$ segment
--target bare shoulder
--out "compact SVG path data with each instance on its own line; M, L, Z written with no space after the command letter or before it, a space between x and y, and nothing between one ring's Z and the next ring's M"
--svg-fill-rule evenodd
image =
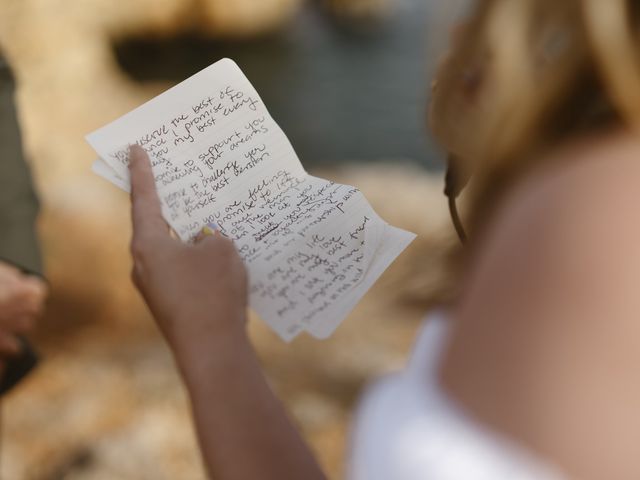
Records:
M637 448L640 437L637 427L640 392L637 371L640 355L640 141L628 135L620 134L577 143L559 150L513 188L476 247L459 303L453 313L456 323L441 374L445 387L477 417L565 468L572 478L633 478L619 469L632 458L637 472Z
M524 295L521 299L527 306L536 301L551 308L562 307L563 300L575 308L593 308L595 303L608 307L627 290L630 298L640 283L640 139L624 132L574 143L558 150L510 191L479 246L470 272L466 300L475 304L486 301L491 295L513 290L513 296ZM640 299L634 307L640 314Z
M640 218L637 214L640 206L640 138L627 133L617 133L576 142L559 149L541 163L541 167L515 188L510 199L514 212L531 216L529 220L539 227L544 235L559 235L568 240L581 239L583 244L592 238L602 241L622 240L621 235L640 235ZM510 209L506 208L504 220L512 222Z
M541 167L521 183L513 192L512 201L516 203L530 198L543 203L548 207L555 201L560 213L564 212L563 207L573 206L577 201L587 208L596 208L595 213L619 206L620 202L624 202L635 199L640 201L640 136L635 136L625 132L617 132L608 135L577 141L559 149L541 162Z

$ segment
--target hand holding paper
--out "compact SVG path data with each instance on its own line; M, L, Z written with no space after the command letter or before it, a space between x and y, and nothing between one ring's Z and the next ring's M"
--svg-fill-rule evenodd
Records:
M254 89L235 63L225 58L87 137L101 158L94 165L94 171L124 189L129 189L128 144L139 144L150 156L163 216L183 241L190 241L205 224L217 223L222 234L233 241L249 272L249 302L261 317L286 341L305 330L319 338L328 337L390 264L416 236L386 224L373 210L359 190L307 175L286 137L271 117Z
M132 207L133 229L132 249L134 264L133 277L137 287L143 295L162 331L179 358L188 358L192 353L210 350L212 339L222 339L237 335L244 329L246 316L247 282L246 270L231 241L219 235L201 239L196 245L188 245L172 237L161 214L161 207L148 157L142 148L132 145L131 153Z

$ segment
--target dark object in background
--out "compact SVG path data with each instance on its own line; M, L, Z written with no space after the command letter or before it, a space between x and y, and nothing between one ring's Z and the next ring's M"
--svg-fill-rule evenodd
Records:
M7 362L5 373L0 382L0 397L8 392L29 374L38 364L38 356L27 341L23 338L20 338L22 346L22 352L20 356L12 358Z
M0 260L4 260L22 270L38 275L42 275L42 265L35 227L39 206L32 184L30 173L24 158L14 102L15 83L11 72L5 61L0 56Z
M337 17L320 8L317 2L309 2L292 21L278 32L258 38L232 41L218 40L186 33L182 36L167 38L144 36L120 39L113 48L121 68L136 81L165 81L177 83L226 56L237 62L259 93L274 118L287 134L303 163L307 167L351 161L361 162L406 159L431 168L442 168L441 159L432 148L426 135L425 108L427 100L427 28L428 2L424 0L403 0L390 3L388 15L368 21Z
M15 82L9 67L0 55L0 260L13 265L30 274L42 276L42 263L35 228L35 224L38 213L38 201L33 188L30 174L24 159L20 132L17 119L14 101ZM37 356L26 340L22 339L23 347L23 354L7 362L7 368L4 375L0 380L0 395L5 393L22 380L37 365Z

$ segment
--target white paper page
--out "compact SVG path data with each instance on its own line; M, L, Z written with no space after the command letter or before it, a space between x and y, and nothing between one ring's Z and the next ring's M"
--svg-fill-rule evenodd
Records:
M360 283L355 287L350 296L344 298L340 304L336 306L332 317L328 316L307 330L317 339L327 339L341 323L340 319L346 317L359 301L393 262L409 245L415 239L417 235L386 224L383 232L379 247L372 260L369 269Z
M283 132L270 116L257 93L235 63L225 58L117 120L89 135L87 139L108 167L97 162L93 170L122 188L128 187L128 144L138 143L150 156L165 219L184 241L188 241L207 223L216 223L223 234L233 240L249 271L251 307L286 341L306 329L324 335L336 327L367 290L363 285L375 281L382 272L373 261L380 248L386 226L357 189L308 176ZM393 250L400 253L404 247Z
M129 194L131 189L129 181L123 179L116 173L114 169L105 162L101 158L96 159L92 165L92 171L102 178L110 182L119 188L123 190Z

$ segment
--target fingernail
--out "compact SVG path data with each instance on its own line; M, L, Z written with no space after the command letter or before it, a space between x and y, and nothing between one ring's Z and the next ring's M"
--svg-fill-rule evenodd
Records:
M203 235L208 236L212 236L217 235L220 229L217 224L213 223L208 224L202 228L202 231Z

